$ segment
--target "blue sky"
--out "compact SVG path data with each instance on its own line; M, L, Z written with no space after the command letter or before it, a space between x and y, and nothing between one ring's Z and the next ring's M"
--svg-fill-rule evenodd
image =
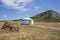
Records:
M30 17L42 12L49 10L53 10L58 12L59 14L60 12L60 0L0 0L0 20L8 20L19 19L27 17Z

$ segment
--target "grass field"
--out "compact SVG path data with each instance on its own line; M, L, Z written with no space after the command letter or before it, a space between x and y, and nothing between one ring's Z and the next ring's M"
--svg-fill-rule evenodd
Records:
M55 27L60 28L60 22L35 22L35 25L45 26L50 27Z
M60 31L58 30L48 29L35 27L31 25L21 25L19 21L17 21L17 25L20 27L20 31L17 33L0 33L0 40L60 40ZM44 23L42 21L42 24L37 22L36 21L35 25L45 25L43 26L47 25L47 24L51 26L51 24L51 23ZM4 22L0 22L0 28L3 26ZM55 24L55 28L56 26L57 28L56 24L54 23L53 23L52 24ZM59 22L58 24L60 24ZM59 27L60 27L60 26L59 25Z

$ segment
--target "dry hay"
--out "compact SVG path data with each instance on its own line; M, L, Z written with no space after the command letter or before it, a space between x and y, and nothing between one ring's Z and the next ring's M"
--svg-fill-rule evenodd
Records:
M18 27L16 22L12 21L6 21L1 29L4 31L13 32L19 32L19 27Z

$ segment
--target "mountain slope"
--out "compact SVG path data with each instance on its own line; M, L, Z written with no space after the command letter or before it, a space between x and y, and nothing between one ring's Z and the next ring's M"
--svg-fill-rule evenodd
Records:
M49 11L46 11L42 13L40 13L32 17L35 21L60 21L60 14L52 10L47 10Z

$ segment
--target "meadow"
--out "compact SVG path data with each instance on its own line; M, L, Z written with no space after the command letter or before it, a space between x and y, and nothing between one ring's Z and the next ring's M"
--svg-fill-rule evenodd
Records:
M19 21L16 21L19 28L20 28L19 32L7 33L0 33L0 40L60 40L60 30L49 29L36 27L35 26L31 25L21 25ZM59 26L60 28L60 23L58 22L54 23L56 22L47 22L49 23L43 22L35 22L35 24L34 25L49 26L47 27L53 26L51 27L55 26L53 27L58 27ZM3 26L4 22L0 22L0 28ZM52 23L52 24L51 25L51 23Z
M50 27L60 28L60 22L35 22L35 25L45 26Z

